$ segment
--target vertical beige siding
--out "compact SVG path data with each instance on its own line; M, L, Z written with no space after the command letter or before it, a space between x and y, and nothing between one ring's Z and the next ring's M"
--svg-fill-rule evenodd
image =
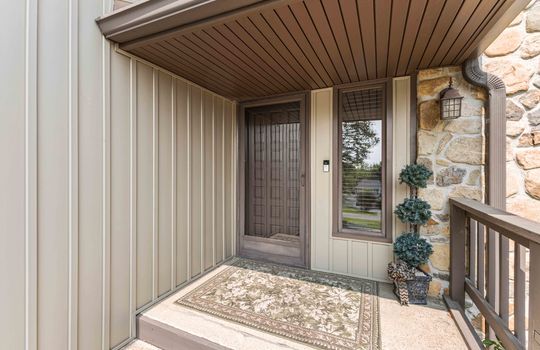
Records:
M0 270L4 282L0 290L0 338L5 349L107 349L121 346L135 336L135 313L234 254L235 139L234 120L236 115L234 103L156 67L117 50L103 39L95 23L95 18L110 10L111 1L75 0L29 0L10 2L1 15L0 45L10 49L0 66L0 160L4 166L0 174Z
M190 209L191 205L190 188L190 167L189 169L191 148L190 147L190 129L189 116L190 108L189 85L182 81L177 80L176 83L176 151L176 233L176 286L188 281L190 257L190 242L189 238L190 230Z
M332 138L333 98L332 88L312 91L311 98L311 205L311 250L312 268L317 270L334 272L378 280L386 280L386 266L393 258L392 245L388 243L381 243L332 237L332 172L326 173L322 172L322 161L328 159L333 163L332 145L334 141ZM394 203L400 202L406 194L406 190L398 182L397 177L402 166L409 161L410 94L410 78L394 78L393 85L393 137L394 143L393 155L394 185L392 190ZM393 226L393 237L401 228L396 220Z
M394 165L393 178L393 207L402 202L404 198L408 196L408 190L407 186L403 184L399 184L399 173L403 167L411 162L411 154L410 143L411 137L416 137L410 133L410 116L411 106L410 108L411 94L410 87L411 81L409 77L403 77L393 79L393 89L394 93L393 100L393 113L394 117L393 122L394 126L393 131L393 159ZM393 222L394 226L394 238L406 229L406 225L401 222L395 215Z
M214 256L217 261L222 260L224 255L224 235L219 233L224 232L224 214L225 210L224 203L224 162L224 158L225 150L223 146L224 122L224 101L216 96L214 98L214 134L213 138L214 142L213 149L215 162L214 163L213 173L214 185L214 208L213 206L214 214L213 236L214 242Z
M330 160L331 165L333 161L332 152L332 89L324 89L320 90L312 91L311 98L311 121L310 125L311 131L311 196L312 200L311 216L312 220L311 227L311 246L312 268L318 270L328 271L333 270L330 259L331 237L332 224L331 219L332 178L330 172L325 173L321 171L321 165L324 160Z
M137 62L136 67L136 114L137 125L136 148L136 180L137 184L136 189L136 234L137 248L136 252L137 280L136 294L137 298L137 307L141 307L153 299L153 230L153 151L153 77L154 73L151 67Z
M236 219L236 196L235 198L236 190L236 155L237 143L236 145L237 136L235 132L236 128L236 106L229 101L224 101L223 125L224 173L224 208L225 212L224 217L224 257L228 258L234 255L236 240L236 231L235 227Z
M213 143L214 129L214 115L213 96L209 93L205 91L203 94L202 104L203 108L203 137L204 143L203 148L204 160L202 177L203 179L203 207L202 211L203 217L203 270L206 270L213 266L213 259L214 239L213 235L214 223L214 210L213 206L214 200L214 175L213 171L214 155Z
M130 97L128 93L118 94L114 92L130 90L130 63L128 57L120 55L112 55L111 60L111 85L112 96L111 103L110 136L110 166L109 170L110 182L110 236L109 240L110 248L110 340L111 344L117 344L125 340L130 328L130 244L130 150L131 146L130 141Z
M175 287L171 278L174 264L172 264L173 231L172 227L173 223L172 217L173 201L173 169L172 158L173 142L172 132L174 132L173 125L173 105L173 81L170 75L161 72L159 73L158 122L158 168L157 190L158 198L157 206L158 212L158 294L162 295Z
M191 225L190 234L191 259L190 272L192 278L201 273L202 239L202 212L203 214L202 199L203 192L202 189L202 178L203 164L202 160L203 152L202 145L203 147L202 108L202 92L198 89L190 89L190 120L191 160L188 166L190 173L190 189L191 205L190 210L191 216L190 221Z
M35 128L36 123L25 107L25 101L27 94L26 68L24 63L26 59L26 28L25 24L26 10L25 2L21 1L9 5L10 11L0 11L0 44L10 48L10 54L2 52L2 63L0 67L0 145L0 158L2 165L0 172L0 274L2 278L0 289L0 307L4 316L0 316L0 335L2 346L8 349L23 349L25 344L25 313L27 305L25 295L26 287L25 283L28 257L25 251L28 246L27 235L32 233L32 227L28 227L36 217L26 218L28 199L25 194L29 184L25 176L25 170L28 164L34 162L26 156L28 141L25 134ZM27 151L35 152L35 148Z
M75 116L71 114L70 105L75 97L71 95L70 88L74 78L71 74L70 66L73 53L69 38L70 10L68 3L60 0L39 1L37 27L39 42L37 46L37 114L38 118L37 129L37 248L37 338L38 348L47 349L62 349L68 347L71 335L68 331L71 325L70 318L70 306L73 296L70 292L70 270L73 266L70 254L70 241L76 232L71 231L70 222L74 213L70 209L70 183L73 179L70 161L70 154L73 150L70 139L73 135L69 127ZM55 18L55 21L45 21L44 18ZM57 16L61 12L65 16Z

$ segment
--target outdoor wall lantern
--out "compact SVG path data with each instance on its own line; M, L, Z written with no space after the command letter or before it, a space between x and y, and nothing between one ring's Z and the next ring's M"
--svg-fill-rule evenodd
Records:
M451 119L455 119L461 116L461 108L463 96L460 95L458 90L452 87L453 83L452 79L450 77L449 86L440 92L440 113L441 119L446 120Z

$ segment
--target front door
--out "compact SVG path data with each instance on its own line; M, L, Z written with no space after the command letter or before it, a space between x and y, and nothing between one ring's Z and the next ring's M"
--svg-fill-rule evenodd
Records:
M244 180L242 186L244 190L243 207L244 217L239 242L239 252L241 256L266 260L273 262L307 267L307 245L305 208L306 204L305 147L305 99L297 96L273 101L246 104L242 106L242 148Z

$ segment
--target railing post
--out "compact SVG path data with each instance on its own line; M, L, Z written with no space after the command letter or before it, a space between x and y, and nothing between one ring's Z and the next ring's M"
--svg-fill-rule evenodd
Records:
M450 202L450 239L451 243L450 266L450 297L464 308L465 300L465 252L466 230L466 219L465 211L459 208L454 203Z
M540 350L540 244L533 242L531 242L529 247L530 251L529 284L530 282L529 291L529 341L528 350Z

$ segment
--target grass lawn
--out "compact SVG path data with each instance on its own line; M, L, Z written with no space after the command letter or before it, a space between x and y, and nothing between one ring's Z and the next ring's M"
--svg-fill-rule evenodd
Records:
M378 220L369 220L357 218L343 218L343 226L347 228L366 228L376 230L380 230L381 228L381 222Z
M377 215L377 213L373 212L360 210L355 208L348 207L344 207L342 211L345 213L359 214L372 215Z

